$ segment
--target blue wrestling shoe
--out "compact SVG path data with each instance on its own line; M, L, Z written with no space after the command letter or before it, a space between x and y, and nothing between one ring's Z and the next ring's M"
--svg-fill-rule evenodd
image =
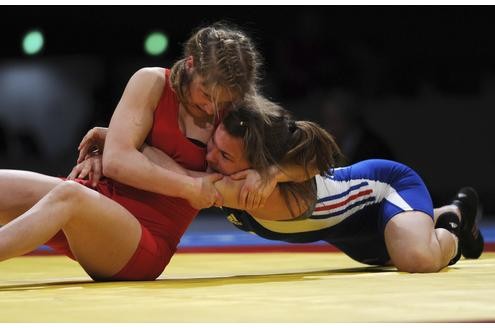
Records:
M468 259L476 259L480 257L484 248L484 240L476 220L478 215L479 199L477 192L472 187L463 187L458 192L451 203L459 208L461 215L461 225L459 235L461 250L463 256Z

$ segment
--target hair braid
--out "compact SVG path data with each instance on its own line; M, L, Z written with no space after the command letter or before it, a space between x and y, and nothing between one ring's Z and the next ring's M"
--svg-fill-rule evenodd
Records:
M194 72L202 77L207 88L211 89L211 94L216 94L218 89L230 92L234 101L242 99L245 95L257 90L258 72L261 65L260 57L251 40L245 33L221 23L217 23L200 29L191 36L184 46L184 58L192 57L194 64ZM185 59L182 59L173 64L171 78L172 85L182 103L187 103L189 98L188 87L192 77L188 75L185 65Z

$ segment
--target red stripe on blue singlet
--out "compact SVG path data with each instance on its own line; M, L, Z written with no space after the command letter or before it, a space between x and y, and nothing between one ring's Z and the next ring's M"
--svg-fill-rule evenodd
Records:
M314 212L329 210L337 208L346 205L350 202L360 197L366 196L372 193L372 189L368 189L361 191L357 194L351 195L346 199L340 202L333 204L319 207L315 208Z

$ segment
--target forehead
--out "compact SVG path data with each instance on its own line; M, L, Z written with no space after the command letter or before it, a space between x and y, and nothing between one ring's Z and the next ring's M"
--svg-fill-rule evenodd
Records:
M235 91L217 84L208 81L201 76L196 74L192 81L193 85L200 89L207 94L212 98L219 102L233 102L239 98Z
M215 143L217 147L220 151L224 152L231 156L233 161L245 161L244 147L244 143L242 138L235 137L229 134L225 128L223 124L220 124L216 130L214 138L215 139Z

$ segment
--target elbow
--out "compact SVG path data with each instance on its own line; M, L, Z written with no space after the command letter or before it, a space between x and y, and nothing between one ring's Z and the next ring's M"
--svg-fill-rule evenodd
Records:
M113 152L107 152L109 153L104 153L102 159L102 171L103 175L109 178L114 179L118 179L119 173L119 161L115 160L119 157L117 155L112 153Z

